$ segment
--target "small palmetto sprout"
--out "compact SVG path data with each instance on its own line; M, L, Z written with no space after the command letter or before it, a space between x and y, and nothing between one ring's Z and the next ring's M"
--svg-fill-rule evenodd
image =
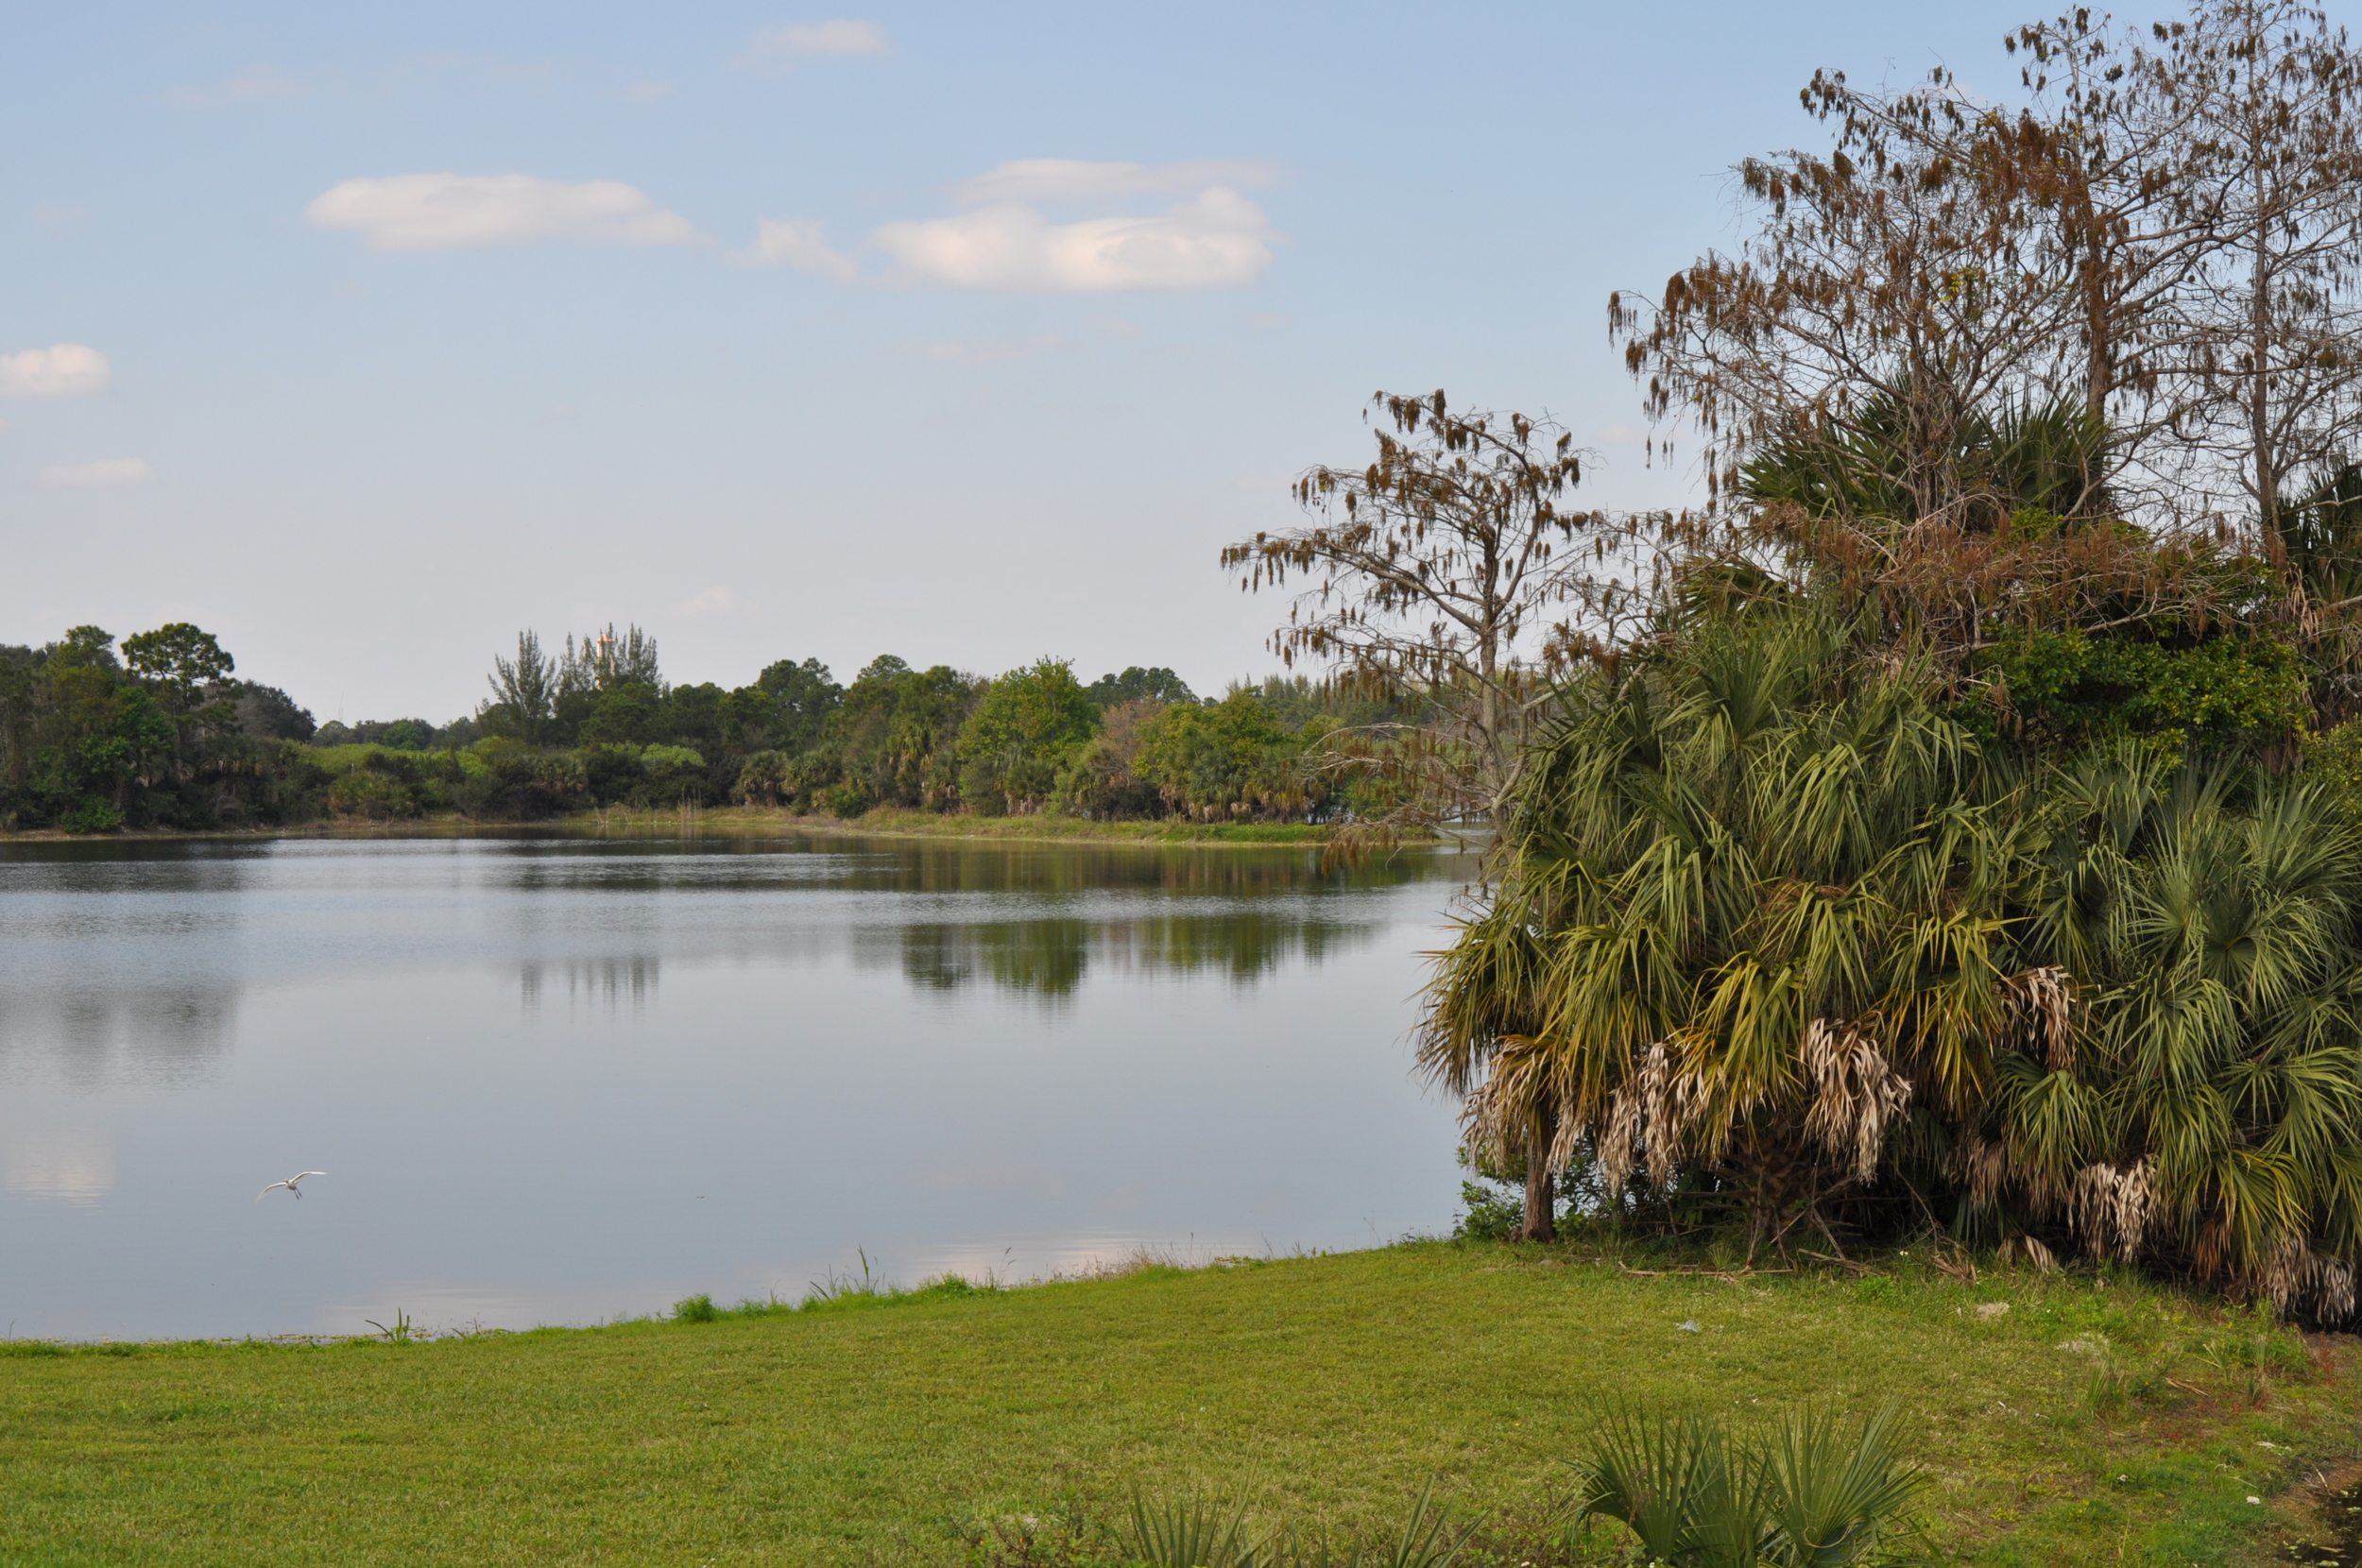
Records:
M1184 1497L1152 1501L1136 1491L1133 1497L1130 1554L1146 1568L1272 1568L1275 1560L1249 1531L1246 1520L1247 1505L1243 1495L1228 1506L1195 1492Z
M1460 1557L1482 1523L1482 1515L1455 1523L1447 1507L1431 1504L1432 1485L1423 1489L1394 1549L1385 1556L1372 1559L1368 1568L1446 1568Z
M1739 1568L1755 1563L1766 1527L1761 1500L1743 1455L1736 1457L1722 1429L1698 1417L1645 1413L1628 1406L1611 1406L1587 1456L1578 1462L1579 1514L1610 1517L1627 1525L1649 1559L1686 1568Z
M1309 1543L1292 1532L1285 1544L1270 1547L1263 1560L1270 1568L1448 1568L1459 1559L1482 1524L1483 1515L1454 1521L1449 1508L1431 1503L1432 1485L1422 1490L1399 1536L1390 1548L1337 1550L1325 1537Z
M1849 1426L1833 1412L1806 1410L1779 1425L1764 1447L1762 1489L1774 1534L1768 1559L1788 1568L1847 1568L1874 1561L1912 1497L1927 1482L1926 1474L1906 1459L1900 1412L1891 1405Z
M1863 1568L1876 1561L1926 1476L1904 1458L1900 1416L1891 1407L1850 1426L1831 1413L1807 1411L1784 1423L1759 1442L1734 1441L1718 1423L1694 1415L1669 1416L1612 1408L1579 1468L1581 1517L1602 1516L1624 1523L1649 1559L1674 1568Z

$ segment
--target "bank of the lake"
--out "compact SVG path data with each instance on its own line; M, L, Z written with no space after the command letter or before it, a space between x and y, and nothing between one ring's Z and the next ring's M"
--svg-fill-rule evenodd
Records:
M534 820L472 819L450 810L410 818L330 817L309 823L251 828L121 830L103 834L70 834L58 829L0 830L0 842L94 842L305 838L493 837L558 834L675 838L700 835L755 838L802 836L967 839L994 842L1285 846L1326 844L1339 831L1332 826L1293 823L1198 823L1183 819L1097 821L1052 812L993 817L879 807L852 819L758 806L634 810L621 806ZM1435 845L1443 841L1415 834L1399 841L1415 848Z
M1928 1535L1951 1560L1987 1564L2258 1564L2304 1523L2312 1477L2335 1480L2362 1410L2362 1357L2352 1338L2302 1338L2252 1317L2124 1278L1985 1272L1972 1284L1907 1255L1857 1274L1647 1275L1574 1253L1429 1244L996 1291L935 1290L890 1305L858 1299L818 1310L395 1344L12 1346L0 1358L0 1559L26 1565L649 1562L851 1564L988 1562L967 1541L996 1519L1111 1521L1132 1489L1247 1491L1261 1516L1347 1536L1383 1532L1429 1481L1456 1507L1489 1510L1486 1562L1525 1561L1548 1525L1600 1396L1646 1397L1748 1422L1806 1402L1902 1402L1934 1484L1923 1499Z

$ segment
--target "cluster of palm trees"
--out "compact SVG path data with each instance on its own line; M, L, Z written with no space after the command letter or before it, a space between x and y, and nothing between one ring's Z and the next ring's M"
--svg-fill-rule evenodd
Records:
M1608 1207L1743 1223L1750 1253L1936 1224L1955 1235L2150 1262L2335 1320L2352 1316L2362 1218L2362 831L2342 790L2298 768L2135 734L2061 752L1996 740L1923 644L1840 594L1804 590L1669 613L1650 639L1571 680L1499 838L1485 900L1438 962L1421 1044L1428 1070L1463 1095L1471 1141L1530 1180L1526 1235L1549 1236L1553 1175L1583 1166Z

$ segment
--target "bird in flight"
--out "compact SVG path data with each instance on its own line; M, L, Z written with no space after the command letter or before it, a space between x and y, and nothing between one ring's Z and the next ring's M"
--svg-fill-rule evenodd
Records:
M307 1170L282 1181L273 1183L259 1192L255 1201L259 1202L271 1191L284 1188L299 1200L302 1197L299 1185L301 1181L310 1177L326 1175L324 1171Z

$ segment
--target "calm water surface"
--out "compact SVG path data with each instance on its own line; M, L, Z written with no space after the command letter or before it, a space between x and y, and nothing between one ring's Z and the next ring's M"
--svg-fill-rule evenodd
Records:
M1353 1246L1448 1224L1456 1193L1451 1109L1409 1076L1411 997L1467 862L1429 854L1336 875L1305 852L808 841L631 843L538 840L0 845L0 1332L77 1338L354 1332L402 1310L429 1327L581 1322L661 1309L684 1294L793 1297L860 1257L903 1283L948 1269L1029 1278L1152 1243L1212 1253ZM325 1170L300 1202L258 1188L304 1167Z

